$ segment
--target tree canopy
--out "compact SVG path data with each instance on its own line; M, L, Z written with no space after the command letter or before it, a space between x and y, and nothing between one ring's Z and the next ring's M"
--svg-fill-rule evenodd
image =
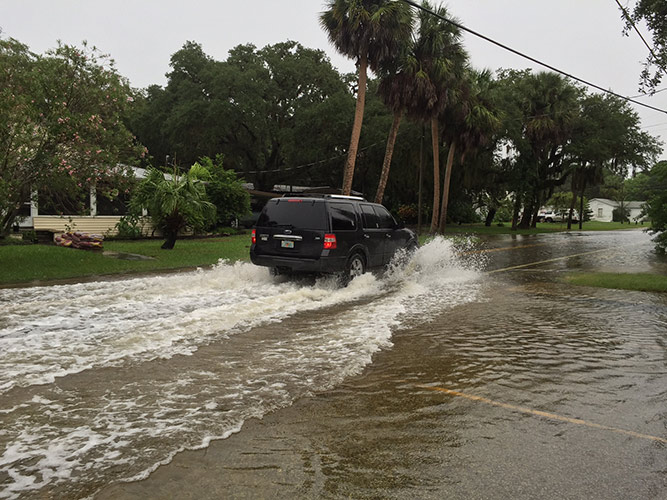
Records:
M645 211L651 220L652 225L651 229L653 233L657 233L655 240L658 249L664 253L667 251L667 161L660 161L650 169L649 176L651 181Z
M140 139L146 143L157 164L162 164L168 155L180 165L190 165L203 156L213 157L224 153L226 165L252 181L257 189L270 190L275 183L305 178L304 172L290 169L320 159L340 155L341 138L352 119L353 99L343 78L332 66L322 51L305 48L296 42L284 42L258 49L252 45L240 45L232 49L226 61L216 61L205 54L201 46L189 41L172 56L168 84L164 89L154 86L146 90L132 122Z
M638 0L631 10L621 7L626 23L624 33L628 34L638 24L643 22L651 33L652 43L640 77L640 89L650 93L654 92L667 73L667 0Z
M85 45L80 48L62 44L42 55L34 54L23 44L11 38L0 41L0 235L6 234L14 223L20 206L29 200L33 191L40 189L42 197L52 193L72 192L95 185L101 190L108 189L108 194L124 186L127 176L119 162L132 163L144 155L144 148L137 144L124 121L133 99L128 82L117 73L112 59Z

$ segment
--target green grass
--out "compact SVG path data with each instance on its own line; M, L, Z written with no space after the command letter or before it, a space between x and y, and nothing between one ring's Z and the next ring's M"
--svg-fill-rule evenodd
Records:
M641 273L634 274L626 273L578 273L570 275L565 278L566 282L576 285L627 290L653 292L667 292L667 276Z
M102 252L59 247L50 245L0 246L0 284L26 283L38 280L50 280L127 273L137 273L171 269L202 267L213 265L221 258L232 260L249 260L250 235L239 235L221 238L195 239L178 240L173 250L160 250L162 240L110 241L104 242L104 251L137 254L154 258L155 260L138 261L117 259L102 255Z
M538 223L536 228L532 229L519 229L515 231L511 231L511 223L505 223L501 228L496 224L487 227L481 222L476 224L463 224L461 225L451 224L446 227L445 233L457 234L464 233L487 234L537 234L567 231L567 223ZM583 224L583 231L596 231L625 230L643 228L647 228L648 225L623 224L614 222L609 223L605 222L590 221ZM578 231L578 225L573 225L572 231Z

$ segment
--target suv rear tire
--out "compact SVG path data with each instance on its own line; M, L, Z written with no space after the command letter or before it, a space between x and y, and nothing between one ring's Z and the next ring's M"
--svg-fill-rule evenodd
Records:
M362 275L366 272L366 263L364 257L359 253L354 253L348 260L346 264L345 270L342 276L342 281L344 285L346 285L355 278Z

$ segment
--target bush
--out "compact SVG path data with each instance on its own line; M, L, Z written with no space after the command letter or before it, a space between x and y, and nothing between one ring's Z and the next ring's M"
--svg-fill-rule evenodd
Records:
M619 222L624 223L629 221L628 214L629 216L629 211L626 207L621 208L619 207L612 210L612 221L615 222Z
M131 215L122 216L119 221L115 226L118 231L117 238L122 239L140 239L143 235L140 220L138 216L133 214Z
M11 237L0 237L0 246L6 246L27 245L31 245L34 243L29 241L28 241Z
M417 207L414 203L409 205L400 205L398 211L398 215L401 220L406 223L416 223L418 216Z
M22 233L22 239L24 242L34 244L38 242L37 234L34 230L30 230Z
M237 176L233 170L225 170L222 166L222 155L218 155L214 161L208 157L202 158L192 166L199 176L206 181L206 195L208 199L216 208L216 226L229 226L234 220L242 218L250 213L250 196L243 186L243 182Z

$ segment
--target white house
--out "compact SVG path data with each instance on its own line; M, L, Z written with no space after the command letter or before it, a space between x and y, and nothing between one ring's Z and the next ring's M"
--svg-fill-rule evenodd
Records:
M31 196L31 200L25 203L18 222L18 226L23 229L33 229L37 231L44 231L63 232L70 228L80 231L112 235L117 233L116 224L120 221L121 215L103 215L98 212L98 202L96 189L91 187L89 193L89 215L46 215L40 213L37 201L38 193L34 191ZM135 167L131 167L136 178L140 180L145 178L147 173L146 169ZM145 233L149 234L153 229L145 219L141 224ZM171 174L164 174L166 178L171 178Z
M591 220L605 222L612 222L613 212L614 209L619 208L620 204L619 202L613 200L602 198L593 198L589 200L590 211L592 211ZM629 220L633 222L646 220L641 215L644 203L640 201L631 201L623 203L625 207L629 212Z

